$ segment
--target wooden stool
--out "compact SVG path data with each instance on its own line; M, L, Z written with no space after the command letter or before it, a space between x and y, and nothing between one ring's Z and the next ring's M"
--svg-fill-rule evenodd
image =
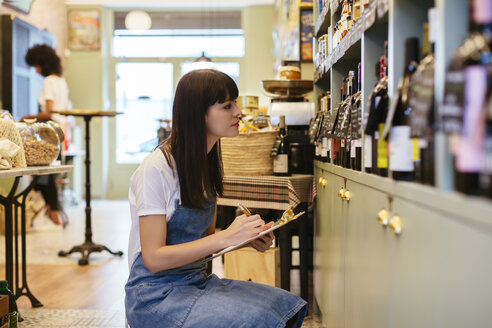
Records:
M277 287L281 287L280 272L280 263L279 248L272 248L262 253L250 247L246 247L225 254L224 272L226 278L238 280L252 281Z

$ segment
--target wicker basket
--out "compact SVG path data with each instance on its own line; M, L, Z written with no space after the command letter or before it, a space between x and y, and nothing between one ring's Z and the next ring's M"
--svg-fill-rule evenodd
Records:
M241 133L235 138L221 138L222 159L225 175L273 175L273 160L270 156L271 150L275 140L278 135L278 131L261 131L259 132Z

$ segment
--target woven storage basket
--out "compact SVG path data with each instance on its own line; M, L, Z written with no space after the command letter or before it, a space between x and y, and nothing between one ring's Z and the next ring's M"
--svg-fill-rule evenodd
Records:
M221 138L222 159L225 175L273 175L273 160L270 156L271 150L275 140L278 135L278 131L258 131L260 132L241 133L235 138Z
M17 145L22 149L11 159L12 167L15 168L24 168L28 165L26 165L25 153L22 139L18 130L16 126L13 118L10 113L0 113L0 138L6 138ZM7 118L4 117L7 116Z

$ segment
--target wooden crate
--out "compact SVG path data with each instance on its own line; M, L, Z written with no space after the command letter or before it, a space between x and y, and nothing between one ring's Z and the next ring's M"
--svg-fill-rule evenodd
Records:
M277 287L281 287L280 272L280 257L278 248L272 248L263 253L257 251L250 247L240 249L225 254L225 263L224 267L225 277L230 279L250 281L269 285Z

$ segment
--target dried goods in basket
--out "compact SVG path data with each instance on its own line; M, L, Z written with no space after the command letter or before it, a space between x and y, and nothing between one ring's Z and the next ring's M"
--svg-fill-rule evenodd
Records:
M26 161L25 155L25 151L23 145L23 141L16 127L15 121L10 113L0 113L0 138L5 138L9 140L14 143L22 149L11 159L12 168L23 168L27 166Z

